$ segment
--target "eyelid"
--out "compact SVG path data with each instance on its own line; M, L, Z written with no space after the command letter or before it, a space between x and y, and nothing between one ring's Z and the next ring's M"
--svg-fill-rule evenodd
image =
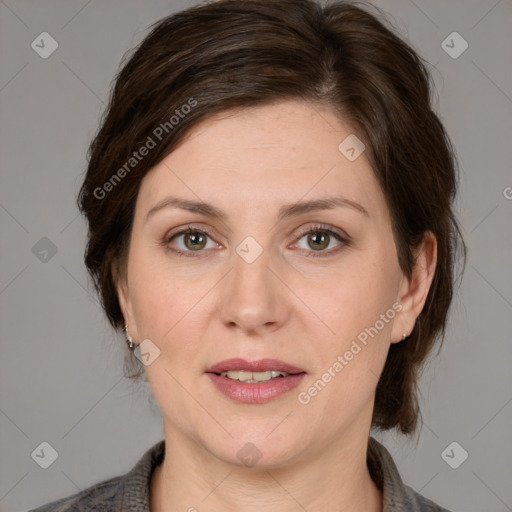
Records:
M296 235L301 237L305 234L307 234L312 231L324 231L333 233L337 235L341 238L347 241L349 240L349 236L345 232L334 227L326 224L320 223L313 223L313 226L308 226L304 228L300 228Z
M209 228L199 227L191 223L184 226L173 229L166 233L164 237L164 240L170 241L173 237L190 232L200 232L205 234L212 238L214 231Z

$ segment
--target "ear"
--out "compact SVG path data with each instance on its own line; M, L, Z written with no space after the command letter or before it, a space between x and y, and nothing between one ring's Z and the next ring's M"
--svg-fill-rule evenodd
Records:
M127 272L122 272L118 270L117 263L114 263L112 269L112 274L114 277L118 300L124 319L125 323L128 327L128 334L132 337L135 342L138 338L138 334L130 296L127 274Z
M403 334L410 335L414 327L416 319L420 314L424 307L435 272L437 260L437 241L433 233L429 231L425 233L421 244L414 252L416 260L410 277L403 275L399 289L398 300L403 307L395 318L392 330L391 337L391 343L397 343L403 340Z

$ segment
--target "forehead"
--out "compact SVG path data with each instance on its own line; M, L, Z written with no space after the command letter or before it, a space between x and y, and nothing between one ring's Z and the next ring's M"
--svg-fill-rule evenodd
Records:
M341 143L354 135L350 127L342 122L333 112L319 106L297 101L286 101L278 103L222 113L209 118L195 126L179 146L151 170L144 178L139 193L139 199L145 210L169 194L214 204L227 211L235 209L239 212L269 207L303 199L340 195L364 204L365 208L379 214L379 209L386 208L384 198L364 153L351 162L339 148Z

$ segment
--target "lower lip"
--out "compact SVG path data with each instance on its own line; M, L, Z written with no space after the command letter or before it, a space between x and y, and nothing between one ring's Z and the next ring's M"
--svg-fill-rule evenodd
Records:
M231 379L212 373L207 374L218 390L228 397L237 402L249 404L259 404L268 402L283 395L298 386L305 375L305 373L290 375L283 377L279 377L265 382L253 383L246 383Z

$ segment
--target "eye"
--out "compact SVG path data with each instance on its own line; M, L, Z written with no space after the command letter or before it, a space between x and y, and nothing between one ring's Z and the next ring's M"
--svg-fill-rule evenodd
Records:
M293 245L298 245L302 239L306 239L306 243L309 247L298 247L308 252L306 256L311 257L330 256L340 251L344 247L349 245L349 240L348 236L340 234L327 226L321 225L315 225L299 233L299 240ZM213 240L211 235L208 231L189 226L179 231L166 236L161 243L171 251L179 256L191 257L198 256L206 249L214 248L218 246ZM332 249L335 241L339 243ZM208 239L212 243L208 247Z
M316 225L302 232L299 241L305 238L308 247L299 247L309 252L308 256L316 257L319 256L327 256L336 253L349 244L348 237L345 237L329 228L321 225ZM333 251L332 247L334 240L339 242ZM331 250L324 250L331 246Z
M212 248L207 246L208 239L209 237L212 242L214 248L215 245L208 232L203 230L188 226L188 227L179 231L178 232L166 237L163 242L171 250L181 256L190 256L186 253L201 252L205 249ZM175 240L179 242L174 242L177 247L177 249L170 247L171 243Z

